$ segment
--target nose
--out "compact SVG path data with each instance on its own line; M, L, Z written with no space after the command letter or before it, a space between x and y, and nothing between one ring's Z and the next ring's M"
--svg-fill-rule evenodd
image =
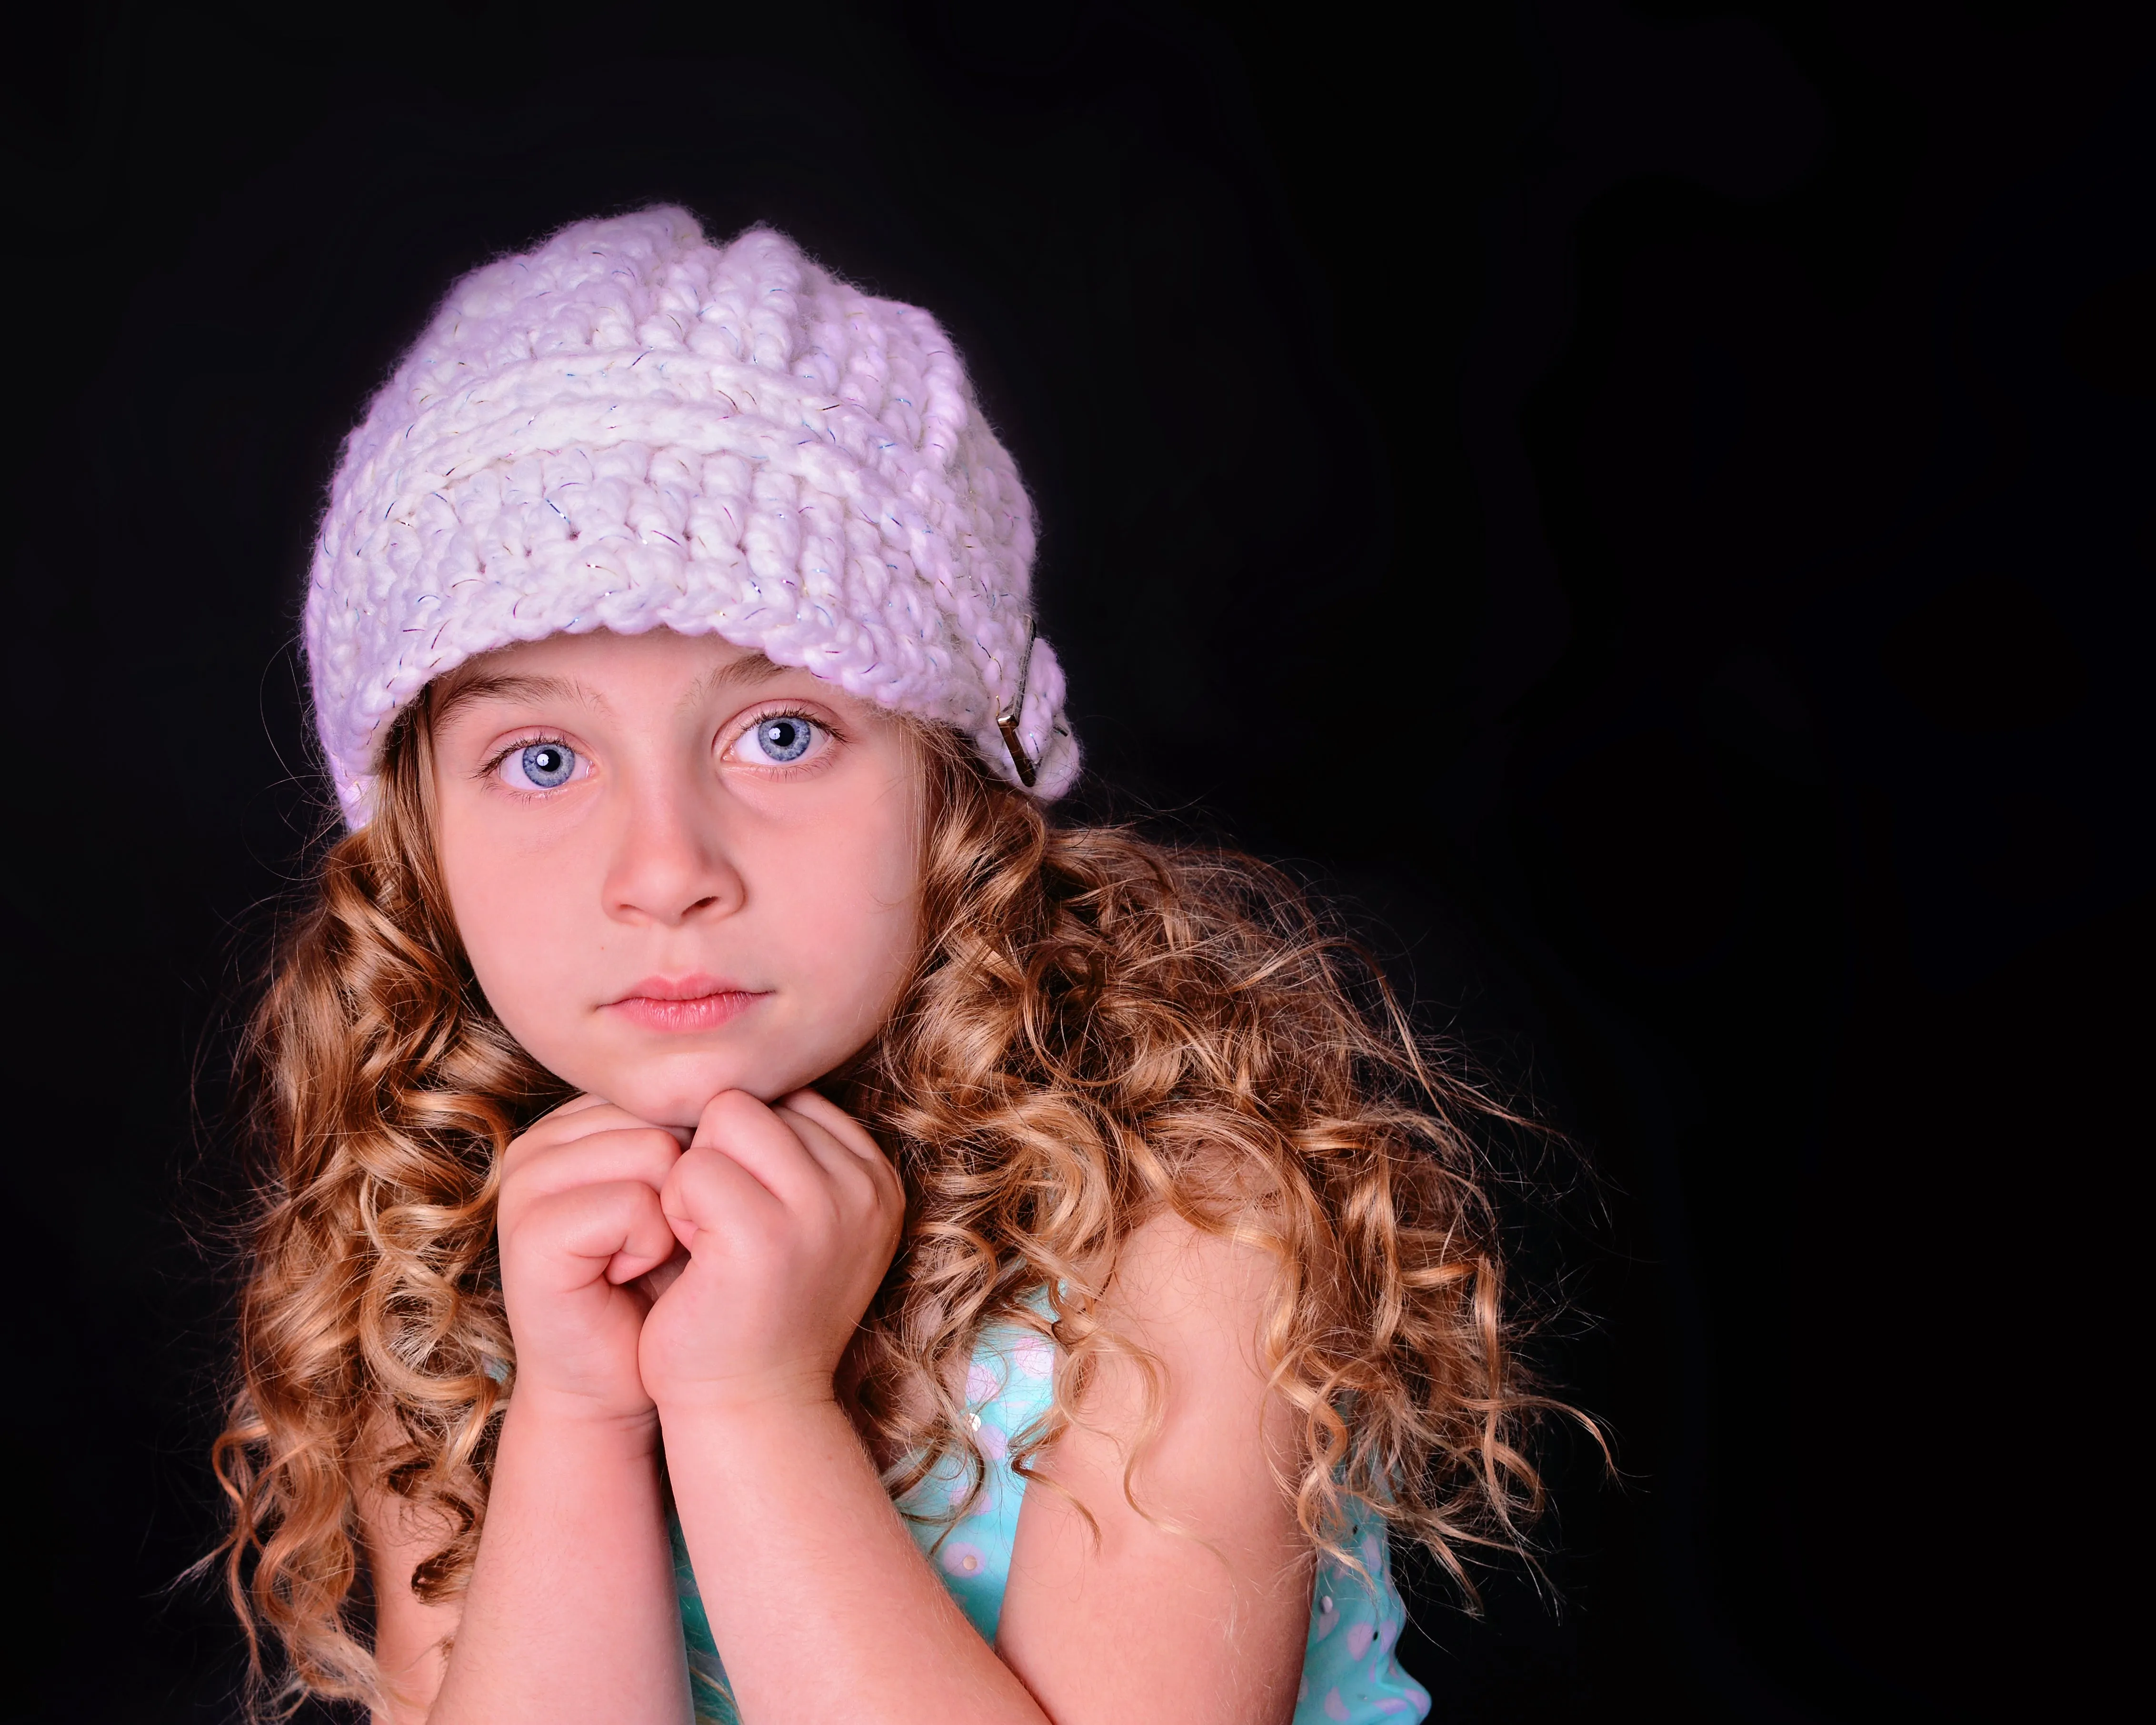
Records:
M602 890L607 915L618 921L674 926L701 916L726 915L741 906L746 883L725 841L717 810L707 807L686 783L656 782L639 785L619 806L624 810Z

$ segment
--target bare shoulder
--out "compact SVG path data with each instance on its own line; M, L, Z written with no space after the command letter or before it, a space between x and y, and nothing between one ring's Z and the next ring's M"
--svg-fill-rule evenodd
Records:
M1161 1212L1127 1236L1103 1294L1100 1316L1109 1329L1159 1356L1173 1384L1176 1366L1202 1374L1198 1381L1219 1389L1241 1380L1245 1403L1262 1387L1265 1373L1259 1351L1260 1326L1280 1266L1273 1255L1260 1247L1196 1225L1172 1212Z
M1165 1214L1147 1221L1127 1240L1096 1315L1129 1348L1106 1348L1075 1409L1077 1418L1042 1455L1023 1506L998 1647L1060 1725L1150 1716L1219 1722L1286 1721L1292 1710L1307 1626L1312 1562L1281 1476L1292 1450L1293 1410L1270 1387L1260 1354L1261 1321L1277 1266L1265 1250Z

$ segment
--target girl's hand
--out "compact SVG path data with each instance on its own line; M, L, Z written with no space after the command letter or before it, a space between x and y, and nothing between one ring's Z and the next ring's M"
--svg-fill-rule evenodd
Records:
M829 1402L839 1360L891 1262L899 1239L905 1202L897 1174L865 1129L819 1093L803 1089L768 1106L742 1091L724 1091L705 1107L690 1147L674 1163L660 1194L666 1220L690 1256L688 1266L657 1300L643 1327L640 1355L643 1384L662 1409L730 1409L774 1402Z
M516 1395L518 1403L581 1419L649 1420L655 1409L638 1372L639 1334L653 1299L644 1278L676 1255L676 1240L659 1196L682 1155L681 1137L591 1096L578 1097L545 1117L511 1145L506 1155L497 1224L504 1296L517 1353Z

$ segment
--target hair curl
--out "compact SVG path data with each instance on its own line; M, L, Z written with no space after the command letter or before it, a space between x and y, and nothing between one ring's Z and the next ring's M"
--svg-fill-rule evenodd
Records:
M1461 1556L1475 1545L1517 1546L1544 1493L1522 1438L1543 1408L1518 1359L1495 1223L1466 1122L1529 1123L1448 1070L1444 1051L1418 1040L1377 968L1279 870L1242 855L1153 840L1126 826L1057 826L944 727L915 724L926 774L922 952L879 1040L829 1086L893 1154L907 1191L906 1229L891 1271L863 1322L858 1400L902 1493L946 1455L983 1468L957 1386L983 1326L1000 1320L1050 1332L1063 1353L1051 1417L1012 1457L1021 1470L1063 1426L1106 1349L1137 1357L1158 1412L1158 1371L1096 1313L1122 1241L1161 1212L1265 1249L1277 1262L1261 1336L1266 1366L1301 1417L1291 1490L1305 1535L1334 1554L1343 1499L1362 1499L1475 1592ZM423 1600L454 1597L470 1577L514 1358L492 1254L498 1164L511 1138L568 1092L499 1025L471 979L435 865L429 814L429 698L402 714L385 744L372 821L328 850L316 903L289 933L244 1046L261 1171L239 1312L239 1379L213 1458L234 1519L217 1555L262 1677L264 1633L283 1652L275 1700L376 1699L354 1476L439 1519L445 1538L411 1581ZM1052 1323L1027 1303L1042 1288L1060 1288Z

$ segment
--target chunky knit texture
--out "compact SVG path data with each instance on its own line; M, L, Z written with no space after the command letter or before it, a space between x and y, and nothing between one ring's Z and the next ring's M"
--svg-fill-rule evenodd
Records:
M759 227L719 246L681 208L659 207L567 227L533 252L488 264L459 280L346 441L316 542L304 621L318 726L348 821L365 822L374 755L389 718L432 678L488 649L566 630L714 632L891 709L957 725L1007 778L1023 781L1009 732L1044 798L1064 792L1078 769L1060 665L1031 624L1034 515L1011 459L983 420L956 351L927 311L868 295L829 275L779 233Z

